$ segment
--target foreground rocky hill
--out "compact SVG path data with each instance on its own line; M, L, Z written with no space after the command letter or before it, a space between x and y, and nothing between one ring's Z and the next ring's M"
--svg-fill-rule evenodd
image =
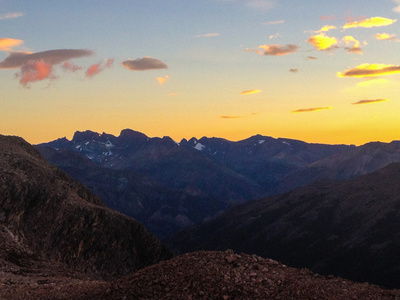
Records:
M187 229L171 240L169 246L181 253L199 250L216 250L233 249L239 252L252 253L278 260L293 267L306 267L318 273L335 275L361 282L369 282L392 288L400 288L400 231L400 164L396 163L373 173L343 182L332 182L311 185L282 195L254 201L239 205L208 222Z
M118 299L167 299L171 300L196 299L282 299L291 300L314 299L325 300L361 299L365 300L396 299L400 298L400 290L385 290L376 286L363 283L355 283L344 279L314 274L306 269L293 269L270 259L265 259L255 255L241 254L234 254L232 250L225 252L199 252L182 255L168 261L164 261L112 282L81 280L71 280L49 277L35 281L29 276L22 285L17 276L6 282L0 278L1 295L6 299L101 299L113 300Z
M78 273L91 278L112 278L131 273L156 262L171 257L170 252L136 220L107 208L98 197L94 195L84 186L62 171L51 165L30 145L20 138L0 136L0 265L2 273L25 274L40 272L44 278L49 270L67 270L72 273Z

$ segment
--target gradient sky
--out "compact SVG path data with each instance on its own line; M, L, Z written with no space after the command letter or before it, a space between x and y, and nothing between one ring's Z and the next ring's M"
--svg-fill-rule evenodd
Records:
M169 136L178 141L183 138L214 136L236 141L257 134L303 140L307 142L361 144L371 141L389 142L400 138L400 0L304 1L282 0L183 0L53 1L0 0L0 134L21 136L33 145L66 136L70 140L75 131L90 130L118 135L123 128L131 128L152 137Z

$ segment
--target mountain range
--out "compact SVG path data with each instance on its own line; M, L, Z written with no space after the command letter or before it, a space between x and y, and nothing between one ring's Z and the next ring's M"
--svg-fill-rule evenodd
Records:
M64 138L35 146L48 161L54 164L88 187L97 195L101 197L107 206L137 219L159 238L165 238L189 226L200 223L224 211L232 205L283 193L316 181L327 180L345 180L375 171L393 162L400 162L400 142L383 143L375 142L360 146L315 144L291 139L275 138L258 135L237 142L219 138L184 139L177 143L169 137L151 138L140 132L125 129L117 136L104 133L100 134L92 131L76 132L71 140Z
M202 251L185 254L172 258L171 252L136 220L106 207L101 200L83 185L56 167L47 163L40 153L19 137L0 137L0 298L9 299L218 299L399 299L399 290L388 290L366 283L355 283L345 279L315 274L306 269L295 269L268 258L232 251ZM317 184L279 196L240 204L202 225L188 229L177 237L187 237L189 232L200 234L187 240L196 248L200 243L210 245L211 239L220 238L219 248L224 248L228 240L237 234L239 243L249 243L248 251L266 246L264 240L254 243L261 236L281 236L273 247L277 253L279 244L283 253L300 251L294 258L305 257L305 263L310 263L310 256L315 255L314 263L326 256L327 266L336 259L340 268L354 269L353 258L359 263L353 273L360 272L362 278L381 272L383 279L387 278L389 285L396 281L398 244L396 232L399 190L396 184L399 177L400 165L392 165L372 174L341 183ZM222 220L227 222L205 235L201 228ZM351 256L342 250L349 246ZM183 239L176 238L175 246L179 245ZM275 221L276 226L267 227ZM289 249L285 245L296 246ZM225 236L218 236L225 231Z

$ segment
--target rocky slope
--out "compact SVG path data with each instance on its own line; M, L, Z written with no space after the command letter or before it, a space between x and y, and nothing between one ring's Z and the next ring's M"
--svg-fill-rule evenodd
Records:
M95 196L84 186L46 161L37 150L20 138L0 136L0 236L2 240L0 250L0 264L2 272L21 273L28 273L33 270L46 270L57 269L61 270L66 269L73 273L80 273L93 278L112 278L134 272L148 265L170 257L170 252L137 221L120 213L108 209L97 196Z
M400 266L398 253L400 252L400 234L398 230L400 223L400 164L397 163L375 172L349 181L311 185L282 195L254 201L239 205L210 221L186 230L170 241L169 245L180 252L199 250L221 250L230 248L240 252L252 253L278 260L293 267L306 267L316 272L344 277L361 282L365 281L393 288L400 288Z
M19 284L18 279L14 278L14 285L0 279L0 284L2 296L8 299L81 299L105 299L109 300L120 299L168 299L172 300L189 299L280 299L294 300L309 299L331 300L340 299L361 299L365 300L396 299L400 296L400 290L385 290L373 285L352 282L344 279L314 274L306 269L299 270L288 267L270 259L265 259L255 255L235 254L231 251L225 252L199 252L187 254L157 264L141 270L136 273L112 282L80 280L82 281L49 278L33 281L25 280L24 284Z

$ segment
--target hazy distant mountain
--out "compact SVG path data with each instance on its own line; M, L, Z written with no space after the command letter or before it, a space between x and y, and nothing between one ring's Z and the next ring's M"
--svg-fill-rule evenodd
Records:
M143 134L126 128L118 137L106 133L100 134L90 131L76 132L71 142L64 138L35 147L52 163L56 165L90 188L93 192L102 197L108 206L136 218L159 237L164 237L185 227L202 221L224 210L232 204L243 202L271 194L283 177L290 173L301 169L322 158L354 148L353 146L310 144L294 140L265 137L258 135L242 141L234 142L218 138L207 138L183 140L178 144L168 137L160 138L150 138Z
M315 184L281 195L238 205L212 220L185 230L171 241L169 245L180 252L199 250L223 250L229 248L239 252L253 253L278 260L293 267L306 267L316 272L339 276L362 282L366 281L390 287L400 288L400 263L399 259L400 243L400 164L396 162L376 172L343 182Z
M31 146L20 138L0 136L0 235L1 239L0 256L0 267L2 272L10 272L18 275L32 273L45 277L46 272L62 271L63 276L74 273L86 274L92 278L109 278L127 274L171 256L168 250L136 220L107 208L98 197L94 195L84 186L62 171L51 165Z

